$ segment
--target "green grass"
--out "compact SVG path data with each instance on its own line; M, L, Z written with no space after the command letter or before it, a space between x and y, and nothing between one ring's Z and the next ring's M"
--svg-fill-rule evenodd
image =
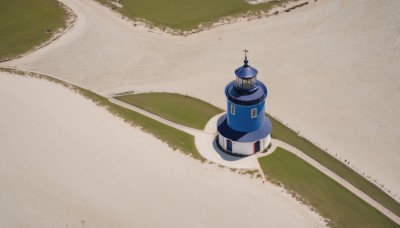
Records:
M365 193L373 199L394 213L400 216L400 204L377 186L343 163L321 149L309 141L301 137L295 132L269 115L272 122L273 127L271 135L274 138L285 142L297 148L353 185ZM150 93L146 94L142 94L123 96L119 100L132 104L171 121L187 126L203 129L205 124L209 118L222 111L214 106L202 101L177 94L161 93ZM201 115L203 119L200 125L194 126L197 121L199 121L200 117L195 117L190 113L201 113L206 111L204 110L209 110L208 114Z
M277 148L275 152L270 155L260 158L259 161L263 171L269 180L278 182L284 185L290 192L294 192L300 195L314 208L324 217L330 219L330 225L338 227L399 227L396 223L390 219L329 177L295 155L281 148Z
M145 93L141 94L134 94L115 97L117 99L145 110L173 122L186 126L198 129L203 130L208 121L214 116L222 112L222 110L203 101L195 98L171 93Z
M271 135L274 138L285 142L295 147L312 158L338 175L382 205L400 217L400 204L378 187L349 167L321 149L309 141L301 137L295 132L287 127L283 124L270 116L269 116L272 122L273 129Z
M173 29L189 30L197 27L202 22L213 22L222 17L239 15L247 13L248 11L255 12L262 10L267 10L278 4L282 4L282 2L276 1L262 4L252 5L247 3L243 0L174 0L167 1L161 0L122 0L121 3L124 7L121 9L110 3L110 0L96 0L113 8L132 19L144 19L159 27L169 27ZM34 47L48 40L55 31L64 25L67 14L61 5L55 0L0 0L0 61L14 58L30 50ZM50 29L52 32L45 32Z
M287 0L279 1L275 1L254 5L249 4L243 0L171 0L167 1L163 0L121 0L120 3L124 6L121 8L117 7L110 3L111 0L96 0L103 4L107 5L115 10L132 19L144 19L159 27L168 27L177 30L190 30L196 28L201 22L213 22L223 17L232 16L236 16L247 13L248 11L255 12L262 10L270 10L273 6L288 2Z
M30 50L34 47L49 39L56 30L64 25L67 14L61 5L55 0L0 0L0 61L16 57ZM46 32L46 30L51 30L51 32Z
M64 86L71 89L100 106L104 107L113 114L121 118L126 122L130 123L131 125L141 127L143 131L148 132L169 145L172 149L177 149L185 153L202 162L206 161L205 160L196 149L193 136L157 121L138 113L110 102L108 99L90 91L70 84L60 80L44 75L33 73L28 73L27 76L48 80ZM0 68L1 71L22 75L26 75L23 71Z
M298 136L298 134L270 116L273 126L272 137L280 140L292 145L300 150L337 174L364 192L372 198L399 216L400 213L400 205L392 198L375 185L347 166L335 158L305 139ZM80 88L50 77L32 73L28 74L33 77L44 78L48 80L56 82L72 89L102 106L106 107L109 111L125 120L133 125L142 127L144 131L148 132L165 142L172 147L192 156L197 159L204 161L204 160L195 148L193 136L180 131L125 108L121 107L110 102L105 98L87 90ZM156 96L166 96L170 99L168 103L175 103L177 99L190 106L193 102L201 105L200 112L208 113L209 118L222 111L214 106L196 99L187 97L182 95L158 93L153 96L150 94L139 94L143 96L150 96L143 105L148 106L153 106L146 103L151 102L155 99L159 101ZM186 118L193 112L193 108L187 108L179 111L182 118ZM0 70L21 74L25 74L22 71L0 68ZM184 121L194 121L191 119ZM171 108L166 110L170 112ZM206 121L202 121L204 125ZM324 202L322 198L320 202ZM209 119L204 117L207 121Z

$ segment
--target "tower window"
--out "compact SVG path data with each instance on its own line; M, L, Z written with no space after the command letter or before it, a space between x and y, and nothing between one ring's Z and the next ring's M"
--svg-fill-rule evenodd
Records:
M257 116L257 108L253 108L252 110L251 108L251 118L256 118Z
M257 84L257 78L255 77L247 79L242 79L244 78L237 77L235 82L235 86L238 88L247 90L255 88Z
M231 104L230 109L231 114L234 115L235 115L235 106Z

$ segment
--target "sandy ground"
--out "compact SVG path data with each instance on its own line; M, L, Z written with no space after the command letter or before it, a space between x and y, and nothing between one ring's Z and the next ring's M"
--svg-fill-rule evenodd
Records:
M245 21L219 27L187 37L177 37L140 27L123 20L114 13L92 1L61 1L68 5L78 16L75 26L65 35L50 45L18 60L1 64L54 75L105 94L130 90L143 91L155 90L188 93L222 107L226 106L222 88L233 78L233 72L242 62L244 48L249 49L250 63L259 69L259 78L267 84L270 93L267 102L267 111L279 118L306 137L340 158L346 159L359 170L390 189L393 194L400 195L400 179L398 173L400 166L400 73L400 31L397 27L400 23L400 0L352 0L321 0L290 12L267 18L249 22Z
M102 108L97 106L79 95L59 85L43 80L27 78L0 73L0 166L0 227L116 227L266 227L305 227L322 226L322 221L313 213L276 187L268 183L262 184L260 179L252 179L248 176L238 174L210 165L206 165L170 149L163 143L137 129L131 127Z

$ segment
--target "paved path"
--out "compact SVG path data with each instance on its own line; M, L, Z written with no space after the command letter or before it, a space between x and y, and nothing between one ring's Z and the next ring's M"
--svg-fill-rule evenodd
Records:
M253 51L251 62L260 67L260 79L265 80L274 87L274 96L267 102L274 114L280 116L293 128L299 129L312 140L328 148L378 180L387 188L400 195L400 179L398 173L400 166L398 153L400 145L400 122L398 117L400 112L398 89L400 66L399 43L400 32L398 28L400 0L374 1L321 0L290 12L258 20L230 24L185 37L161 34L122 20L120 15L91 0L83 1L60 0L74 11L77 16L74 26L56 41L22 58L0 64L55 75L63 79L105 95L113 92L160 90L192 95L221 106L226 102L221 90L226 86L227 75L242 59L238 54L244 47L243 39L248 39L245 47ZM278 67L283 58L287 67ZM368 159L377 155L379 149L379 159ZM335 112L335 118L325 119ZM334 85L335 90L326 90ZM354 59L362 60L361 64Z
M198 150L201 155L208 160L227 167L245 169L257 169L262 171L257 160L260 157L268 156L279 147L283 148L293 153L319 170L365 201L398 224L400 224L400 218L377 202L342 178L296 148L284 142L275 139L271 139L272 146L267 153L260 153L255 155L242 158L229 155L223 152L216 146L215 139L217 135L216 130L216 122L221 114L214 116L207 124L204 131L184 126L170 121L139 108L110 97L109 101L116 104L144 115L167 125L175 128L194 136L195 138L195 143Z
M225 113L222 113L215 116L209 120L204 129L207 134L196 136L195 139L196 148L198 149L199 153L203 155L207 159L221 165L226 166L231 168L246 169L255 170L253 169L261 170L258 162L257 157L252 156L242 157L232 156L226 153L219 149L216 143L217 131L216 125L219 117Z
M388 217L394 221L398 224L400 224L400 218L396 215L387 209L363 192L342 178L313 159L307 155L296 148L286 143L276 139L272 139L271 143L275 149L279 147L283 148L296 155L322 172L337 182L356 195ZM269 154L257 154L257 157L267 156Z
M121 101L114 98L109 98L109 101L144 115L167 125L175 128L185 132L195 137L195 143L196 147L201 155L209 161L231 168L244 169L260 169L257 157L252 156L244 157L238 157L229 155L220 150L217 146L215 141L216 133L216 122L220 115L214 116L207 124L204 130L200 130L188 127L172 122L161 117L151 113L144 110Z
M200 130L188 127L172 122L161 117L151 113L139 108L121 101L114 98L109 98L108 100L113 103L121 106L134 111L151 118L167 125L175 128L187 133L196 137L196 136L200 134L204 134L204 132Z
M277 147L281 147L293 153L337 182L391 219L400 225L400 218L396 215L371 198L366 194L339 176L296 148L284 142L275 139L271 139L272 146L267 153L259 153L254 156L240 157L231 156L223 152L217 147L215 139L217 135L216 123L221 114L215 116L206 124L204 131L177 124L158 116L113 98L109 98L110 101L114 103L122 106L147 116L165 124L183 131L194 136L196 147L201 155L208 160L227 167L245 169L257 169L262 171L260 167L257 158L267 156L275 151Z

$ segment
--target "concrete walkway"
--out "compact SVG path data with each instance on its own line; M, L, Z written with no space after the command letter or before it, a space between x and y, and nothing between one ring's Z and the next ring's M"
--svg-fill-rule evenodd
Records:
M241 157L233 156L226 153L219 149L216 143L217 131L217 126L216 128L217 122L219 117L225 113L222 113L215 116L209 120L204 129L205 134L196 136L195 141L196 147L201 155L207 159L221 165L232 168L245 169L249 169L253 170L255 169L259 170L260 168L257 158L253 156Z
M322 165L307 155L296 148L286 143L272 138L271 142L273 146L271 149L273 149L271 153L278 147L283 148L294 154L311 165L319 170L334 180L353 193L378 210L385 215L394 221L398 224L400 224L400 218L396 215L377 202L366 194L348 182L344 179ZM269 155L267 154L257 154L257 158L262 157Z
M204 134L204 132L200 130L188 127L172 122L161 117L151 113L139 108L121 101L114 98L108 98L109 101L113 103L126 108L134 111L151 118L167 125L175 128L187 133L196 137L196 135L200 134Z
M213 117L207 124L204 130L200 130L188 127L172 122L161 117L151 113L139 108L118 100L114 98L109 98L109 101L113 103L129 109L144 115L167 125L175 128L194 136L195 140L195 144L197 149L202 156L209 161L213 162L217 164L225 166L230 168L258 170L260 169L257 157L252 156L244 157L238 157L229 155L225 153L218 148L216 144L215 139L217 135L216 124L218 118L221 114Z
M185 132L194 136L195 138L195 145L201 155L208 160L220 165L232 168L245 169L257 169L262 171L258 162L258 158L267 156L275 151L277 147L283 148L294 154L325 174L365 201L398 224L400 224L400 218L396 215L371 198L366 194L339 176L296 148L284 142L275 139L271 139L271 148L265 153L259 153L254 156L240 157L232 156L225 153L218 148L216 144L217 131L216 126L217 120L223 113L215 116L211 119L209 121L205 127L204 131L177 124L158 116L113 98L109 98L110 102L117 104L154 119L160 122Z

